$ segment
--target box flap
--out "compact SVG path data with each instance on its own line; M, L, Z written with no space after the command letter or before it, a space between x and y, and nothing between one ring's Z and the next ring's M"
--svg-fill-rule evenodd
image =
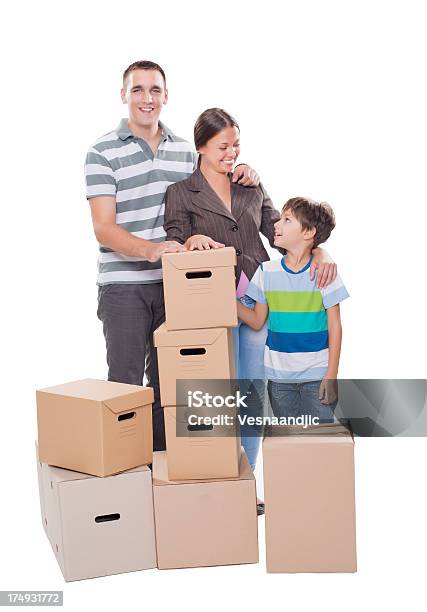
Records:
M99 477L57 467L45 464L44 465L47 472L47 477L52 481L58 484L65 482L84 480L91 478L99 478ZM104 480L111 478L116 478L128 473L144 471L150 471L149 466L144 465L116 474L103 477Z
M98 402L102 402L105 400L113 399L120 396L132 394L146 388L141 386L102 380L87 378L39 390L37 393L48 393L65 396L73 397L86 400L92 400Z
M103 401L103 404L115 414L128 411L154 403L154 395L153 388L149 387L139 387L139 390L135 392L119 396Z
M269 426L265 428L264 442L269 443L284 441L287 443L293 442L300 443L300 441L317 439L319 441L343 443L354 442L351 430L339 423L325 423L318 425L313 425L305 427L301 426Z
M168 476L167 461L167 451L157 451L153 453L153 485L159 486L168 485L176 485L204 483L223 481L254 480L254 476L243 448L241 450L239 465L239 476L230 478L197 479L185 480L169 480Z
M236 266L236 252L234 247L225 247L218 249L212 249L204 251L195 250L176 253L167 253L162 256L162 264L167 263L179 270L203 270L217 267Z
M155 330L154 335L154 343L156 347L172 346L175 347L199 347L205 345L211 345L215 343L222 334L227 334L227 328L210 328L202 329L180 330L168 330L165 322L160 327Z

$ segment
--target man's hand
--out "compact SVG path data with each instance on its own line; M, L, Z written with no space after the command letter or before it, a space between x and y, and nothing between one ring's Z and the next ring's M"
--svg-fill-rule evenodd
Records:
M184 246L188 251L197 250L205 250L216 249L224 247L225 245L221 243L215 241L208 236L204 235L194 235L188 238Z
M254 187L258 186L260 182L260 178L256 171L249 166L245 164L241 164L236 167L233 174L232 178L232 182L237 182L237 183L247 187Z
M184 246L179 243L175 241L166 241L158 243L152 243L147 247L146 258L149 262L153 263L159 260L164 253L176 252L180 252L185 251Z
M337 265L323 248L318 247L313 250L313 259L310 268L310 279L313 280L317 269L317 272L316 288L323 288L331 284L335 279L337 275Z
M338 400L338 390L337 379L325 378L321 382L319 390L319 399L322 404L328 405L332 404Z

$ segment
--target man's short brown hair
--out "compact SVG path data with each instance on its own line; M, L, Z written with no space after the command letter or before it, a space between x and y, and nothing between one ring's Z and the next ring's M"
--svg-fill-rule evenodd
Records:
M313 246L316 247L327 240L335 226L335 217L331 206L326 202L319 202L303 197L295 197L288 200L283 207L282 214L287 210L291 211L296 219L300 222L303 230L307 230L316 229Z
M160 72L163 78L166 89L166 78L164 70L162 69L160 65L151 61L144 60L142 61L137 61L133 63L127 67L123 74L123 84L125 85L128 75L133 71L138 69L147 70L156 70Z

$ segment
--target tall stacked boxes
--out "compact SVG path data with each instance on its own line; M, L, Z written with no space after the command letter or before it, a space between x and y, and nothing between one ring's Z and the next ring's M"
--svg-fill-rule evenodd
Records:
M161 399L164 408L167 451L153 453L153 487L158 565L159 569L250 563L258 562L256 498L255 480L245 455L240 448L240 439L236 434L236 424L232 428L232 433L220 424L211 425L209 431L192 430L188 422L188 412L203 414L206 407L191 409L177 394L177 380L198 380L202 381L231 380L235 378L233 339L231 326L237 326L235 275L236 254L233 248L168 254L162 257L166 321L154 334L158 357Z
M218 380L235 379L235 373L232 326L237 325L235 274L236 255L234 248L228 247L223 249L166 254L162 258L166 322L155 331L154 340L158 355L161 401L164 408L168 471L169 479L238 478L239 470L240 442L236 435L223 436L217 425L208 433L195 432L177 436L177 422L186 418L183 408L176 395L176 380Z
M340 425L330 424L305 429L297 427L273 427L263 442L264 492L265 496L266 553L267 572L353 572L357 571L356 550L354 471L354 441L350 432Z
M145 465L152 462L152 422L151 417L153 389L90 379L86 379L37 391L39 441L37 459L41 510L43 525L66 581L95 577L156 567L156 559L151 470Z

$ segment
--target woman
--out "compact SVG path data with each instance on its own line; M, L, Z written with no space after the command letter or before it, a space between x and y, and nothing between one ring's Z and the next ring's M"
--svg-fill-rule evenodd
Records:
M167 233L167 239L181 242L188 250L218 248L231 245L236 249L237 261L236 277L238 288L238 296L247 306L249 298L244 298L245 289L260 263L269 259L260 237L260 233L265 236L274 249L274 223L280 219L280 212L274 208L270 199L262 185L251 189L231 182L231 175L240 151L240 132L237 122L222 109L212 108L203 112L197 120L194 129L195 146L199 154L198 168L189 178L169 186L166 193L164 226ZM264 380L263 355L267 332L265 326L256 332L240 321L239 326L234 329L237 378L263 381L262 385L255 383L255 389L262 404L264 397ZM322 284L329 284L336 275L335 264L329 262L324 251L318 248L314 254L315 267L319 269L318 277ZM260 442L260 430L242 431L242 443L251 466L254 471ZM259 403L255 401L252 406L248 406L250 411L259 410Z

